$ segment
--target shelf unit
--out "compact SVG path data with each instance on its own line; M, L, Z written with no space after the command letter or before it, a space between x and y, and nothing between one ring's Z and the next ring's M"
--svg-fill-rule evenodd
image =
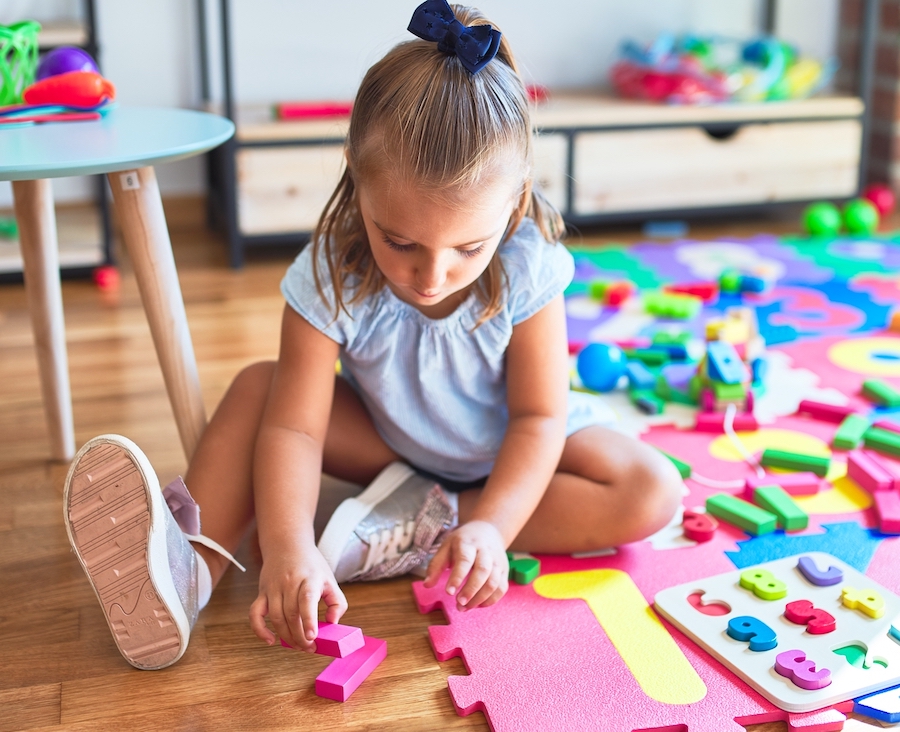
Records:
M112 262L112 229L106 189L105 176L90 176L96 208L92 211L58 206L57 216L61 273L65 276L83 276L90 273L95 267ZM83 20L68 19L43 23L38 38L39 50L43 52L62 45L76 46L86 50L100 65L99 50L96 28L96 13L95 0L82 0ZM0 281L22 280L22 262L18 241L0 239Z
M550 200L558 206L569 224L580 225L679 216L747 212L822 198L847 199L857 194L866 176L875 44L880 0L865 0L856 97L836 96L773 103L716 105L703 107L654 105L587 94L554 93L548 103L535 107L534 122L539 133L535 145L536 180ZM241 267L248 247L279 245L302 246L340 175L348 120L275 122L267 106L237 106L233 91L229 0L219 0L223 113L236 123L236 136L212 154L209 167L210 219L226 231L232 267ZM204 0L199 0L204 101L211 103ZM764 2L763 30L771 31L775 0Z

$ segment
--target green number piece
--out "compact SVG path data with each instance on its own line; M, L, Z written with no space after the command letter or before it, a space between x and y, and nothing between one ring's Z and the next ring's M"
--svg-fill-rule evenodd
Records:
M517 584L523 585L532 583L540 574L541 565L540 560L530 557L516 559L511 552L507 552L507 557L509 562L510 574L510 579Z
M740 583L741 587L751 590L758 598L768 601L772 601L780 599L787 595L787 587L785 583L779 580L768 570L754 569L749 569L741 573L740 578Z

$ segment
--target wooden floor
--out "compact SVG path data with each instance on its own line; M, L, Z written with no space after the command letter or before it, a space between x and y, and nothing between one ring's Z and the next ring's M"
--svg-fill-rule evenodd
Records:
M252 635L247 622L248 607L254 598L260 561L246 545L238 556L249 567L246 576L230 570L199 619L185 657L174 667L160 672L137 672L119 656L92 591L68 547L62 519L61 496L67 466L50 462L29 319L22 285L2 285L0 291L0 590L0 730L306 730L399 730L488 729L483 716L457 717L447 692L446 675L466 673L459 660L437 663L428 644L427 625L442 622L441 615L422 616L416 611L408 579L345 587L350 606L345 621L389 642L389 657L349 702L340 704L316 698L312 681L329 660L265 646ZM125 434L144 448L164 483L186 468L135 282L124 262L121 291L107 296L85 281L66 281L63 286L77 445L104 431ZM234 374L247 363L276 356L282 300L278 287L290 253L254 259L240 272L229 270L223 244L192 216L171 209L172 236L207 409L211 413ZM691 234L704 238L793 229L793 222L756 222L696 227ZM585 236L586 243L635 239L639 232L625 230ZM844 729L873 730L868 724L853 720ZM777 723L751 728L763 732L787 729Z

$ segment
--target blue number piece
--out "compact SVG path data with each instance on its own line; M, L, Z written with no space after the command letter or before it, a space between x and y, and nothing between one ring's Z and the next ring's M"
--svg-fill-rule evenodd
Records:
M900 629L893 625L891 625L888 634L892 639L899 643L900 643Z
M758 619L751 616L741 616L731 619L728 624L727 635L738 641L749 641L749 650L759 652L769 650L777 647L777 636L774 630Z
M812 557L807 556L803 556L799 558L797 567L807 580L811 583L818 586L828 586L836 584L843 580L843 572L837 567L831 566L824 572L819 569Z
M869 695L860 697L854 700L854 712L880 721L893 723L900 722L900 686L895 686L886 690L882 690Z
M713 341L707 344L708 372L711 379L728 384L738 384L749 380L749 375L745 365L738 355L736 350L731 343L724 341Z

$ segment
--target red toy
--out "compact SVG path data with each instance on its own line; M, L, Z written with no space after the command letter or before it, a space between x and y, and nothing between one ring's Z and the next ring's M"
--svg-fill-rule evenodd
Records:
M877 209L881 217L888 215L894 210L896 202L894 191L888 185L880 183L874 183L867 186L863 193L863 197L871 202Z
M97 267L93 272L93 280L96 286L103 291L111 291L119 289L120 283L120 276L117 268L111 265Z
M276 117L281 120L304 119L324 119L350 116L352 110L353 102L284 102L276 105Z
M111 82L94 72L74 71L46 78L26 88L23 93L24 102L31 105L50 104L77 107L95 107L105 101L115 99L115 87Z
M715 282L697 282L699 283L676 284L672 284L664 286L664 291L667 292L692 295L698 297L706 303L714 301L718 298L719 290L719 285Z

